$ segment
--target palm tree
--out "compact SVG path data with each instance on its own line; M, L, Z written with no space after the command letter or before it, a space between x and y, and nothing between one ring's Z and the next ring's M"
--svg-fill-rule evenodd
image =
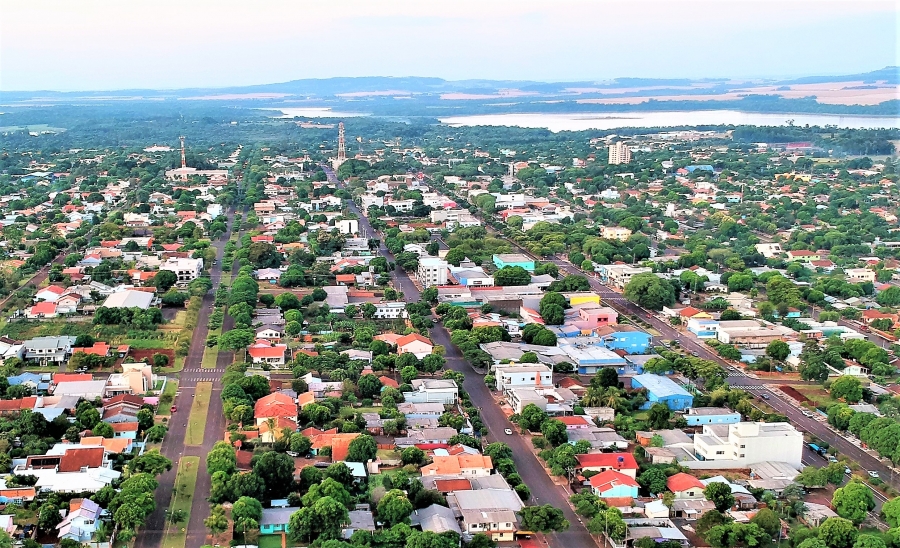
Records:
M603 400L606 406L614 409L618 409L623 403L624 399L621 395L619 389L612 387L608 387L603 395Z

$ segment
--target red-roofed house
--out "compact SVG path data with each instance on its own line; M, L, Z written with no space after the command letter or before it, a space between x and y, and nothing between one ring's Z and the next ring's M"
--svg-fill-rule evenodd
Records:
M257 235L251 237L251 241L255 243L257 242L270 243L274 243L274 235Z
M294 399L287 395L279 392L276 392L259 399L254 406L254 415L257 427L261 425L271 418L284 418L292 420L296 429L298 410L297 404Z
M66 292L65 288L55 285L50 285L36 292L34 299L40 301L45 301L54 303Z
M667 478L667 488L674 493L676 499L705 499L703 492L705 487L699 479L689 474L681 472Z
M385 376L381 376L379 379L384 387L399 388L399 383L395 380L389 377Z
M172 243L170 244L161 244L162 249L165 251L174 252L179 250L183 245L184 244L176 243Z
M352 274L336 274L336 283L339 285L354 285L356 281L356 275Z
M45 318L53 318L57 316L57 306L55 302L44 301L36 304L26 311L26 317L30 319Z
M580 429L585 429L596 426L588 417L582 416L564 416L562 417L554 417L565 424L567 430Z
M257 340L254 344L248 347L247 351L254 364L267 364L273 366L282 366L286 363L285 358L287 348L287 344L276 344L274 345L267 341L261 340Z
M638 467L637 463L632 454L628 453L589 453L575 456L579 462L578 468L584 471L590 471L603 472L609 470L613 470L636 479Z
M72 354L80 352L87 354L100 356L101 357L108 357L110 352L110 346L108 343L100 341L95 341L92 347L72 347Z
M398 354L410 353L414 354L417 358L421 359L432 353L433 345L430 340L416 333L411 333L402 337L397 340L397 348Z
M636 498L638 495L638 484L634 478L625 474L612 470L607 470L590 478L590 483L593 493L602 499L615 498Z

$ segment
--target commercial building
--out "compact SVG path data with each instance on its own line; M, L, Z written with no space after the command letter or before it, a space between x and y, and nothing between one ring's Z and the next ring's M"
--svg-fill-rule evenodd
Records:
M681 411L692 407L693 400L693 396L682 387L669 378L663 376L652 374L643 374L632 377L632 388L637 389L643 388L647 390L647 394L648 400L642 408L647 409L656 403L665 403L672 411Z
M135 290L122 290L111 294L102 305L107 308L139 308L145 310L149 308L152 302L154 297L153 293Z
M744 467L751 464L766 462L783 462L798 469L802 467L803 434L790 424L785 423L741 422L736 424L720 425L704 425L702 433L694 436L694 448L695 454L699 460L732 461L730 467Z
M177 277L177 284L184 285L199 277L202 273L203 267L203 259L183 258L169 258L159 266L159 270L168 270L174 272Z
M652 273L652 269L648 267L636 267L624 264L617 264L613 265L602 265L596 270L600 276L602 281L621 289L625 287L635 275L648 273Z
M450 405L456 403L458 395L458 387L456 382L450 379L413 379L411 383L413 390L410 392L403 392L404 402L417 403L440 403Z
M501 269L508 266L510 267L519 266L530 272L535 271L535 261L523 254L493 254L493 262L497 269Z
M622 142L620 141L609 146L609 152L608 165L617 165L630 163L631 159L631 150Z
M734 320L732 321L719 321L716 336L720 342L748 348L764 348L773 341L783 339L797 335L792 329L779 325L770 325L751 320Z
M448 280L448 263L441 259L434 257L425 257L419 259L418 267L416 276L422 286L426 288L438 285L446 285Z

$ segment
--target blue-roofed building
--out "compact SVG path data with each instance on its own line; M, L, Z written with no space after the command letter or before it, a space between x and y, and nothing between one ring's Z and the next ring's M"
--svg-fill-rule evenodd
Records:
M519 266L530 272L534 272L535 268L535 261L523 254L493 254L493 262L498 270L508 266L510 267Z
M50 378L49 374L43 375L28 372L24 372L15 376L7 377L7 380L10 386L22 385L30 389L34 393L49 390L50 382L49 384Z
M727 408L713 407L690 408L683 416L688 426L699 426L709 424L736 424L742 419L740 414Z
M714 172L713 166L709 165L692 165L684 167L690 174L697 170L712 172Z
M651 337L648 333L636 329L630 326L614 325L598 329L598 334L602 345L611 350L623 350L631 354L641 354L647 352L650 347L651 341Z
M641 407L648 410L654 403L665 403L672 411L683 411L692 407L693 400L693 396L670 378L653 374L643 374L632 377L632 389L639 389L643 388L647 390L648 401Z

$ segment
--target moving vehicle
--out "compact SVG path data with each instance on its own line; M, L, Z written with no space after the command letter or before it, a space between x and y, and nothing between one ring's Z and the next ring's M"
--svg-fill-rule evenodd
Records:
M818 454L822 456L826 456L826 450L818 445L813 443L809 443L808 446L811 450Z
M851 475L852 473L851 469L849 467L845 467L844 473L847 475Z
M512 430L510 428L506 428L504 431L506 435L512 435Z
M879 478L879 475L877 471L868 471L868 475L873 478Z
M838 459L833 455L829 455L827 458L827 459L830 463L834 463L838 462Z
M175 412L177 411L177 406L173 405L170 408L170 412L174 413Z

